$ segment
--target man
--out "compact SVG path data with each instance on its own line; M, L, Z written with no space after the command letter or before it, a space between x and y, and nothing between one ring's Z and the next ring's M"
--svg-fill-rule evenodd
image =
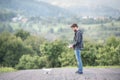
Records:
M74 39L74 44L68 47L75 49L74 50L75 54L78 66L78 71L75 73L82 74L83 74L83 68L81 56L81 51L83 47L83 35L82 37L83 32L80 30L79 29L77 24L73 24L71 27L74 32L75 32Z

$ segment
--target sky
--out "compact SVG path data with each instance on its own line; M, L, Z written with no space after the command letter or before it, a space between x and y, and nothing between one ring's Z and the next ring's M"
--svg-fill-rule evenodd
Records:
M87 6L100 5L105 5L110 7L115 8L120 10L120 0L37 0L40 1L44 1L49 3L55 5L66 8L66 7L75 6L79 6L77 5L82 6Z

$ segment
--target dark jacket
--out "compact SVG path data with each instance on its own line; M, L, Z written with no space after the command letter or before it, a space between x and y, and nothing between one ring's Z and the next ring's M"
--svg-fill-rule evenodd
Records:
M73 45L74 49L79 49L79 50L83 49L83 32L80 30L79 30L75 32L74 39L74 44Z

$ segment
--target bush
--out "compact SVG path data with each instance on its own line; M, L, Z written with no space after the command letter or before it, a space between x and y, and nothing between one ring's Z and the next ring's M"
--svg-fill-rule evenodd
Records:
M61 65L61 61L60 63L59 56L60 56L62 52L64 52L65 47L64 49L65 45L66 44L61 41L53 41L55 42L50 42L44 43L41 47L41 51L42 55L47 56L47 60L48 62L47 67L60 67Z
M20 59L18 65L16 65L16 68L19 69L37 69L42 68L46 66L46 57L44 56L45 57L33 56L27 55L23 55Z
M107 39L107 43L102 47L98 49L98 53L100 54L97 54L97 58L96 62L100 65L108 65L106 66L111 65L120 65L120 39L119 38L111 37Z
M13 67L17 64L18 64L19 59L23 54L28 53L32 54L33 52L33 50L27 46L25 45L24 44L22 40L20 39L22 38L17 38L17 37L9 33L3 33L1 34L0 35L0 64L2 64L4 66Z
M70 49L66 49L65 52L63 52L59 58L60 62L62 67L71 66L76 66L77 64L76 63L76 59L74 53L74 51Z

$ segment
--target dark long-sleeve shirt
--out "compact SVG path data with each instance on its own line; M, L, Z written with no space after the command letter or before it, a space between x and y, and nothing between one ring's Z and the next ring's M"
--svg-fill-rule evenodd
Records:
M79 30L75 32L74 39L74 44L73 45L74 49L81 49L79 50L83 49L83 32L80 30Z

